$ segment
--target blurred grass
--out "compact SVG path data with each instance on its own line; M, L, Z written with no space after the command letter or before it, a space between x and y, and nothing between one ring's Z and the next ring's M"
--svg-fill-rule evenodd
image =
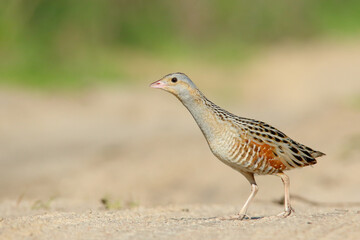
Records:
M107 196L104 197L99 200L106 210L113 210L130 209L135 208L139 206L139 203L135 201L131 200L125 201L117 199L112 199L111 197Z
M57 0L1 0L0 5L0 84L50 89L87 87L95 84L127 82L133 79L133 73L124 67L123 63L133 52L138 55L142 53L164 60L183 61L190 58L205 59L214 59L219 62L228 62L245 59L258 48L285 41L300 41L329 36L350 36L358 34L360 30L360 1L350 0L346 1L334 0L308 0L298 1L278 0L274 1L260 0L250 1L242 0L178 1L154 0L150 1L140 0L89 0L85 1ZM136 69L140 72L143 66L139 65Z

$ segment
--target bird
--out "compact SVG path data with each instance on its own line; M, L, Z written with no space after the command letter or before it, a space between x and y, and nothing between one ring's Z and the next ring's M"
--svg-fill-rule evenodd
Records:
M317 163L316 158L326 155L313 149L295 141L279 130L264 122L248 118L241 117L231 113L218 106L208 99L204 95L187 75L183 73L178 72L169 74L159 80L152 83L150 87L167 91L179 99L182 104L186 107L193 117L204 136L213 154L222 162L240 173L249 181L251 188L251 192L245 203L238 214L225 219L239 219L237 220L249 219L247 212L250 204L258 191L258 186L255 180L255 175L275 175L281 178L284 188L284 211L277 216L283 217L287 217L294 212L290 202L290 178L283 172L293 169L313 165Z

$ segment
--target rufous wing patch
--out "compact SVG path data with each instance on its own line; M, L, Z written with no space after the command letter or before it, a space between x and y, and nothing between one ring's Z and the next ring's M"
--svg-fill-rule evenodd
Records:
M286 168L286 167L280 160L276 159L272 159L268 160L269 165L274 168L280 170L285 170Z
M263 157L267 162L269 165L270 166L278 170L285 170L286 168L286 166L279 158L274 152L275 151L275 147L265 143L259 144L253 141L250 142L260 148L260 150L258 156L259 157Z

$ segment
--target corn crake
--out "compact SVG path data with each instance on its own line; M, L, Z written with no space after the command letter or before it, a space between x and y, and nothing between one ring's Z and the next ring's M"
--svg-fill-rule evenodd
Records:
M287 137L284 133L269 125L263 122L237 116L221 108L206 98L191 80L184 73L173 73L165 76L161 79L151 84L151 88L158 88L171 93L177 97L190 112L204 135L213 154L222 162L244 175L251 185L251 193L241 210L240 213L230 219L243 219L248 216L246 214L250 203L255 196L258 190L254 175L276 175L280 177L284 185L285 196L284 199L285 211L278 216L287 217L294 211L291 206L289 189L290 183L289 178L284 171L316 164L316 158L325 155L324 153L314 150Z

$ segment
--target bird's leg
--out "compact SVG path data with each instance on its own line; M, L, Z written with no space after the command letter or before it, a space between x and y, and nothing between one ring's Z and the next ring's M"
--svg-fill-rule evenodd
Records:
M250 218L246 215L247 211L248 207L249 207L250 203L255 196L258 191L258 187L256 183L251 183L251 193L244 205L240 211L238 215L238 218L242 220L243 219L247 217L248 218Z
M249 207L250 203L255 196L258 191L258 187L255 181L254 174L250 173L241 172L248 180L250 182L251 186L251 191L250 195L240 211L238 215L236 215L228 217L220 218L223 220L242 220L249 217L246 215L248 207Z
M278 173L277 176L279 176L281 179L284 185L284 204L285 210L284 212L279 214L278 216L284 217L288 217L294 211L291 206L290 201L290 194L289 190L290 186L290 180L288 176L286 174L282 173Z

